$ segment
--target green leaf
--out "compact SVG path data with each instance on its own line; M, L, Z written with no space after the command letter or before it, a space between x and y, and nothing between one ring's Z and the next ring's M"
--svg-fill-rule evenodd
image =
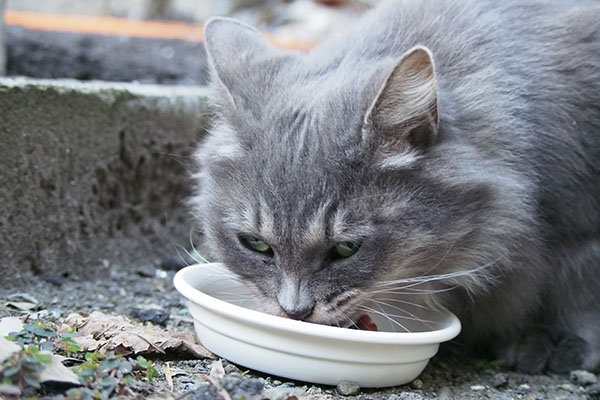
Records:
M80 345L79 345L75 343L74 343L67 345L65 350L70 353L76 353L80 352L81 348Z
M120 362L121 361L114 357L110 357L100 362L100 367L102 371L106 372L116 368L119 366Z
M52 342L46 341L40 345L40 349L42 350L49 351L53 351L55 346L54 345Z
M10 378L20 373L21 369L21 365L20 364L4 369L2 372L4 378Z
M69 332L71 333L66 333L61 335L62 340L65 341L69 341L74 338L76 337L80 337L82 335L78 332Z
M43 364L47 364L51 363L52 360L51 355L39 353L35 354L35 356L38 361Z
M30 386L36 389L40 389L41 387L40 383L34 378L29 376L23 376L23 380Z
M23 328L37 336L45 338L53 338L57 336L57 332L54 331L49 329L43 328L39 326L30 324L26 324Z

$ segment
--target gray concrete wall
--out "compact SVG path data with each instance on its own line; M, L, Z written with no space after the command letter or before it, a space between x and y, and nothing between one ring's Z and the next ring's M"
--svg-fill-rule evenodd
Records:
M204 133L210 114L206 104L206 92L204 88L147 86L142 85L0 78L0 284L8 285L12 279L26 279L36 275L56 275L74 269L80 271L96 268L104 260L133 266L174 256L178 245L186 246L189 242L191 222L184 201L189 192L190 152Z
M0 76L3 76L5 74L6 66L6 50L4 28L4 16L5 0L0 0Z

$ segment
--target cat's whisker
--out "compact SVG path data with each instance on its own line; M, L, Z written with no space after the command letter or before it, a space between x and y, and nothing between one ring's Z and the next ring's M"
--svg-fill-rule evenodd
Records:
M437 289L428 289L410 288L406 289L406 291L404 287L393 288L389 288L377 290L372 290L368 293L375 294L381 294L379 293L402 295L425 295L442 293L456 289L459 286L452 286L447 288Z
M433 321L424 319L414 314L403 308L394 306L390 304L372 299L371 298L371 302L375 303L383 312L385 310L380 306L386 306L399 311L405 313L411 317L406 317L389 314L391 316L395 316L401 318L423 322L427 326L432 329L434 328L429 324L435 322Z
M395 302L404 304L427 310L434 310L434 309L425 305L416 303L401 299L393 298L385 297L387 298L377 298L377 300L388 302ZM371 298L369 299L372 301L375 299Z
M399 322L388 316L386 313L378 311L370 307L365 306L361 304L358 308L359 310L376 314L381 316L387 319L402 329L407 332L411 331L405 326Z
M386 314L389 318L393 317L408 320L421 322L425 324L430 323L435 323L435 321L431 320L424 319L414 315L412 316L402 315L388 312L384 310L379 305L375 304L377 306L381 308L382 312ZM368 308L372 311L374 311L374 309L365 305L361 305L361 307Z
M195 247L194 243L193 242L192 234L193 230L190 230L189 237L189 241L191 248L193 252L196 257L195 257L191 255L189 256L194 260L199 263L207 263L211 262L209 261L200 254Z
M406 289L423 284L435 281L446 280L466 276L472 276L494 265L498 260L498 259L481 266L470 270L458 271L444 274L412 277L402 279L382 282L375 285L375 286L380 287L391 286L401 284L407 284L398 288L402 289Z

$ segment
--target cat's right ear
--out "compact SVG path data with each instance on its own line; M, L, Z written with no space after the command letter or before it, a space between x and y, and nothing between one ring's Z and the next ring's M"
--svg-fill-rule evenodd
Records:
M365 125L376 132L379 143L389 151L409 151L415 148L425 149L433 143L437 134L438 121L437 83L432 54L428 49L418 45L404 54L385 82L368 111L365 118Z
M204 41L213 80L217 79L230 93L234 87L244 84L248 79L248 72L252 65L273 56L275 49L263 36L257 29L233 19L221 17L215 17L206 22L204 29Z

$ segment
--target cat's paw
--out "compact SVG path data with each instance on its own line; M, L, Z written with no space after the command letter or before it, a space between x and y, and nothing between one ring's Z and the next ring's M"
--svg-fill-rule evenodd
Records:
M518 340L512 343L504 354L504 358L509 366L520 372L532 374L539 373L545 369L552 354L555 346L549 334L544 330L538 329L534 329L524 335Z
M501 356L507 366L520 372L532 374L540 373L546 370L557 373L565 373L578 369L594 369L598 364L592 360L599 359L600 355L595 355L590 345L583 339L573 335L552 335L544 330L534 329L521 336L518 340L514 341L501 352Z
M548 363L548 369L553 372L560 373L566 373L573 370L585 368L585 361L589 346L583 339L575 336L565 336L556 345Z

